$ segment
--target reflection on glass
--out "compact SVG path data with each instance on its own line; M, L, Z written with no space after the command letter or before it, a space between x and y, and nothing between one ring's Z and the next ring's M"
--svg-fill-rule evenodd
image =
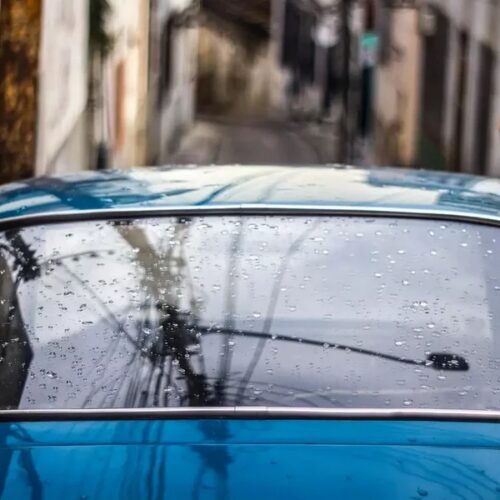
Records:
M55 224L6 232L0 236L0 405L2 409L215 406L268 406L498 409L500 355L497 340L500 323L500 273L498 228L417 220L272 216L268 217L200 217Z

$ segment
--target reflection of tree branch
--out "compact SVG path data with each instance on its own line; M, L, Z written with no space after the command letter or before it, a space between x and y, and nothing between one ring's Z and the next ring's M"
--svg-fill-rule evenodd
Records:
M18 270L19 274L24 281L30 281L35 279L40 276L40 267L35 256L35 251L26 243L22 237L19 229L12 230L4 231L5 238L7 239L14 250L10 252L14 259L14 267Z
M281 284L291 258L300 248L305 239L316 229L320 222L320 220L313 225L305 230L302 235L293 242L286 254L283 260L273 287L267 312L263 327L263 333L269 334L274 319L274 315L279 296ZM236 405L240 404L249 381L264 350L266 339L263 338L259 340L257 347L244 375L241 380L237 396L235 400Z

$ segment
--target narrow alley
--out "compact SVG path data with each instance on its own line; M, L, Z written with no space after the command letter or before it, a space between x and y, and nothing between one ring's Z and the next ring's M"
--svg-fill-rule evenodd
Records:
M337 162L337 150L336 129L334 124L308 124L275 122L270 121L264 122L231 123L230 121L208 120L199 120L185 137L177 153L172 156L170 164L275 164L300 165Z

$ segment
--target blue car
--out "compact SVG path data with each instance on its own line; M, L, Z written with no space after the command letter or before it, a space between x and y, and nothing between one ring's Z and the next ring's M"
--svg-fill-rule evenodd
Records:
M479 177L412 170L317 167L227 167L118 170L36 179L0 187L0 498L9 499L383 499L500 499L500 181Z

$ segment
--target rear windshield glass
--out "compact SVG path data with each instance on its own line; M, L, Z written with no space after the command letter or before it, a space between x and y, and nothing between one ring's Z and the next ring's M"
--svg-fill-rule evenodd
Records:
M133 408L196 406L278 406L348 408L409 408L500 409L500 232L496 227L424 220L348 217L214 217L166 218L119 221L63 223L6 231L0 234L0 409Z

